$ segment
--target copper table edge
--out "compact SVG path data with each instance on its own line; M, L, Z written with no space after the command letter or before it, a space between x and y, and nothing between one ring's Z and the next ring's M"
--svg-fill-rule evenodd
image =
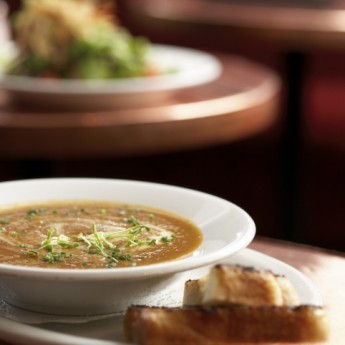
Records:
M338 44L345 44L345 3L340 0L317 6L311 6L279 4L259 3L251 2L245 4L233 1L189 0L182 1L156 0L129 0L127 6L131 13L139 18L144 18L146 25L162 25L167 28L165 24L170 23L176 26L182 24L219 26L225 29L241 30L244 35L247 30L251 34L269 37L281 42L295 44L299 46L333 46L339 49Z
M277 118L277 111L280 98L281 81L272 70L242 58L234 56L221 56L224 68L221 77L215 81L202 86L181 92L172 103L139 109L129 109L87 112L35 112L12 108L0 101L0 134L3 144L0 148L0 157L44 158L93 157L110 157L134 154L142 154L173 151L233 141L252 135L270 127ZM23 145L23 142L30 142L30 145Z

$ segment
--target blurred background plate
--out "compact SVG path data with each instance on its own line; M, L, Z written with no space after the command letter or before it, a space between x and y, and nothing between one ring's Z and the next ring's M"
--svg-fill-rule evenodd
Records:
M13 100L22 105L30 105L60 109L96 110L116 108L140 107L164 100L172 96L176 91L201 85L217 79L223 69L217 58L210 54L202 51L175 46L161 45L152 45L151 59L164 74L147 77L105 80L77 80L43 79L30 77L6 76L4 73L0 74L0 88L6 91ZM9 45L0 49L0 62L13 55L13 46Z
M8 7L6 3L1 0L0 1L0 47L8 41L10 37L10 33L7 16L8 16Z

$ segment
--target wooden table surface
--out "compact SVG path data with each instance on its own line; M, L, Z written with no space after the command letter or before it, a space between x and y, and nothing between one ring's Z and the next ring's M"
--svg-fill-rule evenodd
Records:
M331 335L327 345L343 345L345 341L345 273L345 253L335 253L322 250L322 249L299 245L287 242L277 241L265 238L258 238L251 243L251 248L272 256L296 268L308 276L319 290L321 294L327 309L331 330Z
M280 80L273 71L245 59L233 56L220 56L223 66L223 71L220 77L213 82L179 92L163 102L157 102L142 108L131 108L101 111L47 111L15 106L10 102L4 93L0 93L0 135L1 139L0 158L35 159L114 157L135 154L144 154L166 152L229 142L255 134L271 126L277 117L280 87Z
M252 37L258 36L274 39L285 46L289 45L303 49L314 47L334 47L338 49L345 46L345 0L334 0L313 2L301 1L267 1L263 0L251 1L227 0L187 0L181 1L159 0L131 0L125 5L138 20L143 20L145 25L158 26L162 30L168 30L172 26L178 26L185 32L189 25L196 25L203 26L210 32L217 26L222 29L224 33L229 34L246 36L248 33Z

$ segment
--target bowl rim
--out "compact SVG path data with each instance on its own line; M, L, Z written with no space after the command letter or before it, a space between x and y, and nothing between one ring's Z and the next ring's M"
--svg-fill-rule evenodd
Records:
M72 281L77 280L134 279L141 279L155 276L155 277L182 272L213 264L231 255L248 246L255 236L256 229L254 221L247 212L235 204L227 200L211 194L189 188L160 183L126 179L96 178L83 178L73 177L71 178L42 178L8 181L0 182L0 190L3 185L13 185L57 182L64 183L70 183L78 181L80 183L101 182L112 183L110 182L120 183L144 185L152 187L173 189L193 194L228 206L235 210L244 217L246 223L246 230L244 234L220 249L204 255L190 256L164 262L142 266L108 269L110 268L82 269L72 269L33 267L0 263L0 275L23 276L27 276L46 279L54 279L63 277Z

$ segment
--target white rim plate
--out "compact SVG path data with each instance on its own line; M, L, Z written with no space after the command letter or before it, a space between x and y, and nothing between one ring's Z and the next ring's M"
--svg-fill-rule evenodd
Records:
M34 325L29 325L10 320L4 317L0 317L0 339L18 344L18 345L35 343L37 345L62 345L66 344L75 345L124 345L121 334L121 319L115 319L111 318L98 320L85 323L54 323ZM258 267L272 270L274 273L286 275L295 287L300 297L301 304L323 305L322 299L317 289L307 277L299 271L283 262L266 255L250 249L243 249L242 251L227 259L223 260L224 263L237 264ZM186 272L185 279L195 279L201 277L208 271L207 267ZM183 285L185 280L182 277L180 281L175 287L176 303L180 303L182 297Z
M141 93L145 94L153 92L171 91L196 86L213 81L220 75L222 68L220 61L214 56L206 52L188 48L174 46L153 44L152 46L151 59L157 65L160 70L176 70L176 72L157 76L107 80L94 80L90 81L72 80L46 80L32 77L8 76L1 72L1 65L0 68L0 87L4 90L23 93L24 92L41 94L70 95L88 95L92 94L101 95L120 95ZM9 56L13 56L15 48L11 42L0 49L0 62L7 60Z

